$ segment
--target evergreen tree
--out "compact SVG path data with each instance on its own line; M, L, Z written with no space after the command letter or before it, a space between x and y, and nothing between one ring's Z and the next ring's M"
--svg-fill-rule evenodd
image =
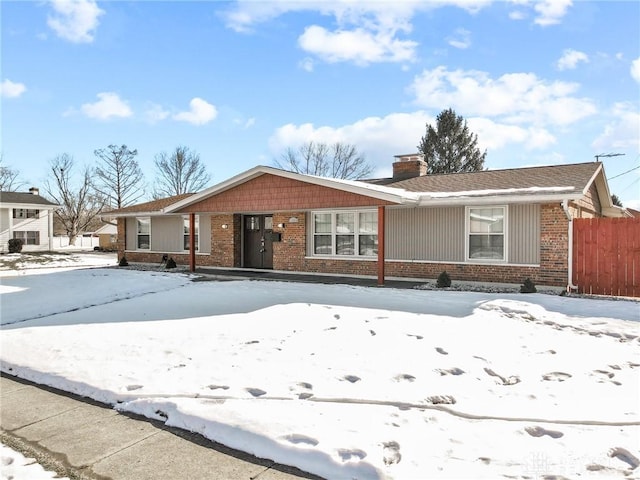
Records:
M436 119L436 127L427 124L426 134L422 138L418 148L419 152L423 154L427 165L427 174L451 173L480 171L484 169L484 163L486 152L481 152L477 146L477 135L470 132L463 117L458 115L450 108L441 112Z

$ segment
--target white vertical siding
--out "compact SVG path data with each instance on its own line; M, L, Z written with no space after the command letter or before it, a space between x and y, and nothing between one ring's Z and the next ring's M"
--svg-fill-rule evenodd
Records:
M126 241L125 250L136 250L137 246L137 223L136 218L131 218L129 217L125 219L126 221Z
M159 252L180 252L184 251L183 220L182 216L164 216L160 217L151 217L151 250Z
M11 237L9 233L9 229L11 217L11 209L2 208L0 211L0 252L8 251L8 241Z
M446 207L444 208L432 208L388 209L385 232L386 258L397 260L414 260L464 262L465 230L465 207Z
M211 253L211 218L209 215L199 214L199 253Z

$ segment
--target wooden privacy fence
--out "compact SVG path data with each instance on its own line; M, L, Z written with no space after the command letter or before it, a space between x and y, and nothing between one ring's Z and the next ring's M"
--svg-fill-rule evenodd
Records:
M577 285L580 293L619 296L640 297L640 218L593 218L573 220L573 283Z

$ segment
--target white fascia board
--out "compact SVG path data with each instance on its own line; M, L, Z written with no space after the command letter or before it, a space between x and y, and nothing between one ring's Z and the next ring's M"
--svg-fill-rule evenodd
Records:
M430 207L431 206L469 206L478 205L501 204L532 203L546 203L578 200L582 195L574 193L565 195L551 194L515 195L497 195L475 196L443 197L439 198L425 197L421 198L418 206Z
M39 204L29 203L12 203L2 202L0 204L0 208L10 208L27 209L50 210L54 210L62 206L56 204L52 205Z
M298 181L322 186L400 204L416 204L420 196L412 192L407 192L403 190L377 186L355 181L347 181L296 173L265 166L257 166L192 196L164 208L161 212L170 213L200 201L210 196L221 193L245 182L264 174L269 174Z

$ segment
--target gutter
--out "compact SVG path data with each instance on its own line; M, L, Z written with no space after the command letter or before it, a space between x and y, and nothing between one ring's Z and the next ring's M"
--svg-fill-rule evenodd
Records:
M573 277L573 218L569 210L568 205L568 200L563 200L562 207L569 221L568 224L568 282L566 290L567 294L578 290L578 286L574 285L572 275Z

